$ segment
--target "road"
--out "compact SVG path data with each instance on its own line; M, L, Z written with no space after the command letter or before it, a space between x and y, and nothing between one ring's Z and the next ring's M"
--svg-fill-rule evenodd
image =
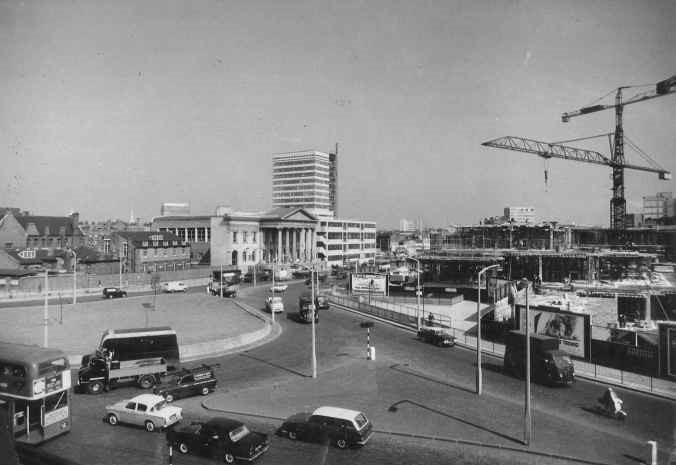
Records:
M473 393L475 378L475 353L461 348L439 348L416 341L413 333L378 322L371 335L377 350L377 362L365 362L366 347L365 332L358 324L367 318L335 308L321 312L317 332L317 357L320 377L328 377L347 369L364 375L365 391L346 394L338 399L344 402L343 406L361 408L373 419L376 429L398 430L406 427L440 436L520 448L522 436L523 382L501 374L501 360L486 357L484 361L484 393L480 399ZM665 461L673 439L675 408L669 401L619 389L630 418L624 423L597 415L590 410L605 387L579 379L571 388L553 388L536 385L532 387L534 428L532 448L605 463L634 464L646 455L645 440L657 440L661 450L660 460ZM294 318L299 294L307 288L302 284L293 284L284 296L286 311L277 318L283 330L282 335L269 343L242 353L207 361L220 364L215 373L219 381L219 390L208 398L199 397L176 401L184 410L185 421L213 416L202 405L202 400L258 386L269 386L271 390L280 383L301 382L311 376L310 325L298 323ZM163 435L124 426L114 428L102 422L104 406L139 393L136 388L121 388L99 396L73 395L73 428L70 434L41 446L51 451L90 464L152 464L169 463ZM517 454L512 462L499 451L415 438L406 438L377 433L365 448L343 451L317 444L296 443L281 437L273 437L271 448L257 463L263 464L304 463L371 463L375 464L416 463L436 464L459 463L477 456L504 458L489 463L542 463L542 457ZM262 310L269 285L241 293L239 299ZM252 428L272 434L280 422L246 416L241 418ZM174 456L173 462L179 464L207 464L209 460L188 456ZM546 463L569 463L548 458ZM387 406L397 404L397 408L388 413Z

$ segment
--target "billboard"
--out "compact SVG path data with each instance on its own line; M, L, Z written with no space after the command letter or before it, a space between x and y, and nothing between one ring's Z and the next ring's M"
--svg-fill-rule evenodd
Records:
M536 306L531 306L529 310L530 328L532 333L537 334L558 337L560 342L560 349L575 357L589 360L591 350L590 343L591 322L590 315L565 311L556 307ZM525 314L526 316L525 305L517 305L519 330L525 331L526 327Z
M371 273L351 273L351 287L352 293L366 293L386 295L387 287L387 275Z

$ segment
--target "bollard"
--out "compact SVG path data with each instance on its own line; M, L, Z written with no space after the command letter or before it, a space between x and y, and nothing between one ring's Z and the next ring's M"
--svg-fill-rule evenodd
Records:
M655 441L647 441L647 445L648 445L650 449L649 451L650 457L648 461L648 465L657 465L657 442Z
M375 347L373 346L372 345L369 349L368 361L369 360L375 361Z

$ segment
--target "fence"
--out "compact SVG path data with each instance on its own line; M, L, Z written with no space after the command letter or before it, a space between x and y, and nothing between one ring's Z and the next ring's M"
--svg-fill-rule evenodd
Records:
M575 370L578 375L604 383L611 383L633 389L650 392L674 399L676 399L676 383L663 379L582 361L575 359ZM415 308L399 305L388 304L393 308L384 308L378 307L379 301L372 299L370 304L362 297L333 294L329 296L332 303L401 324L409 327L414 330L417 328L417 317ZM477 339L472 330L462 330L449 325L447 327L456 339L456 343L470 349L477 349ZM481 351L501 358L504 356L505 346L499 343L481 339ZM423 317L420 321L429 321ZM441 321L442 315L438 315ZM430 315L427 311L425 315ZM447 317L443 316L447 321Z
M0 288L0 297L18 298L38 294L43 294L45 283L44 275L22 277L17 286ZM78 292L99 292L99 287L113 287L120 286L120 274L91 274L77 272L77 286ZM207 279L211 277L211 267L194 267L186 270L166 271L158 272L161 281L185 281ZM54 275L48 276L48 287L51 295L59 294L72 295L73 287L73 278L72 274ZM126 289L141 289L151 286L153 274L147 273L122 273L122 287Z

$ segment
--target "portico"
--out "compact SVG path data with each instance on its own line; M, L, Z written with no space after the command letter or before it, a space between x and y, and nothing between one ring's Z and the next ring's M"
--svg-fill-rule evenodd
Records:
M276 209L263 216L260 221L260 229L262 237L263 261L267 263L274 261L282 263L310 262L316 255L316 218L300 207L295 209Z

